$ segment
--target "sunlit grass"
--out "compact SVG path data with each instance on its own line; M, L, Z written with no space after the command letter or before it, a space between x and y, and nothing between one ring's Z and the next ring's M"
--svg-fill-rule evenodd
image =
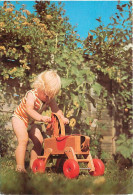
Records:
M132 194L133 191L132 186L132 169L119 170L118 166L112 161L105 164L106 167L104 176L97 177L93 177L89 175L87 171L81 171L79 177L76 179L69 180L62 174L64 173L59 174L55 173L52 169L47 169L45 174L33 174L31 170L27 168L28 173L24 174L15 172L15 159L1 158L0 161L0 192L6 194Z

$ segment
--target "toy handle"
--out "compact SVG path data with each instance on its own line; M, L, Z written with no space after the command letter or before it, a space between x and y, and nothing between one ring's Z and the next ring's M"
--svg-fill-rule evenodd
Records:
M54 113L52 113L52 117L50 118L52 118L53 130L53 135L54 137L61 136L65 136L65 127L63 122L61 118L58 114Z
M63 122L61 118L58 114L54 113L52 113L51 116L51 122L47 125L46 129L48 129L46 130L50 132L51 131L52 136L55 137L61 136L65 136L65 127Z

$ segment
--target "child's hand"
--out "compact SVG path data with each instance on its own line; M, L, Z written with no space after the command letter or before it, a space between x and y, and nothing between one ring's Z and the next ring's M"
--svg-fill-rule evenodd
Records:
M62 119L64 124L69 124L69 119L64 117L65 116L61 117Z
M46 123L52 122L51 121L51 117L46 116L42 116L41 121L45 122Z

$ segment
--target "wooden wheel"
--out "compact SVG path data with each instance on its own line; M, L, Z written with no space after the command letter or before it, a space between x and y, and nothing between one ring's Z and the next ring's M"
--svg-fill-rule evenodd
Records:
M36 172L43 173L45 172L45 165L44 160L40 159L36 159L36 161L35 159L32 166L32 170L35 174Z
M67 160L66 160L63 166L63 170L64 174L66 177L71 179L74 178L78 177L79 173L79 166L77 162L73 159L69 159Z
M103 163L100 159L93 159L94 167L95 167L95 171L91 172L90 171L90 175L95 176L100 176L104 174L105 168L104 164Z

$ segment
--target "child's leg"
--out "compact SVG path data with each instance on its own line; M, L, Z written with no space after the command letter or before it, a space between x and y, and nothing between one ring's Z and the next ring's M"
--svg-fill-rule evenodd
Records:
M42 155L41 154L42 149L43 137L37 125L33 125L30 131L29 132L29 136L32 141L34 145L31 152L30 169L31 168L32 168L33 161L37 158L38 155Z
M23 121L20 119L16 117L13 117L12 119L12 123L14 131L17 137L18 143L18 145L15 152L16 157L16 161L17 165L16 170L21 172L25 172L25 163L24 165L26 148L28 141L28 136L27 129Z

